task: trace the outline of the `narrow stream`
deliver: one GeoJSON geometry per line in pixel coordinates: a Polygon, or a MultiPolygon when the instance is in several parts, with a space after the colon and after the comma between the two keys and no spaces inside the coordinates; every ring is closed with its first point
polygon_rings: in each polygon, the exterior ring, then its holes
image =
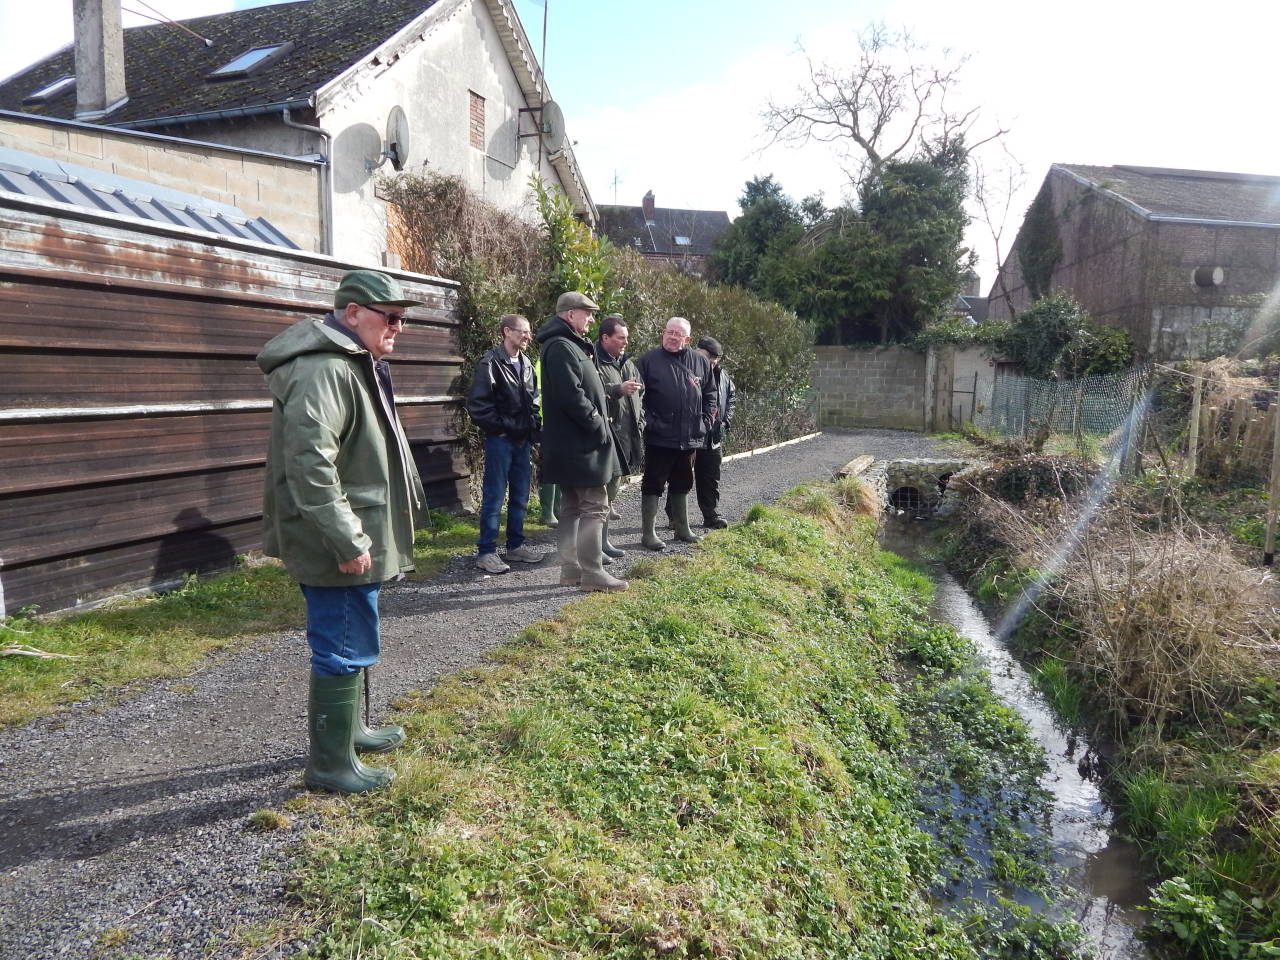
{"type": "Polygon", "coordinates": [[[1034,737],[1043,745],[1049,767],[1042,784],[1054,796],[1050,826],[1056,862],[1061,866],[1075,895],[1066,905],[1085,930],[1099,960],[1145,960],[1151,955],[1135,934],[1147,919],[1137,907],[1146,901],[1148,893],[1136,849],[1128,842],[1111,834],[1113,816],[1090,773],[1087,758],[1094,756],[1086,740],[1063,728],[1025,670],[995,636],[989,621],[963,587],[940,565],[925,555],[929,527],[922,522],[887,519],[880,538],[883,547],[924,565],[937,585],[932,614],[972,641],[987,664],[995,692],[1025,719],[1034,737]]]}

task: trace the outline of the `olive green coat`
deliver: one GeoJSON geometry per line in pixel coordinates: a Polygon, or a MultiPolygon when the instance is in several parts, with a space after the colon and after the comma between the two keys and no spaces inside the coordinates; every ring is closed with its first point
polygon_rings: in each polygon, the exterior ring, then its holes
{"type": "Polygon", "coordinates": [[[425,504],[424,492],[398,417],[378,385],[372,355],[353,340],[321,320],[309,319],[296,323],[268,342],[257,358],[272,393],[273,406],[264,495],[264,553],[282,559],[293,578],[311,586],[345,586],[383,582],[412,569],[415,521],[425,504]],[[337,565],[367,553],[371,555],[372,567],[360,576],[341,573],[337,565]]]}
{"type": "Polygon", "coordinates": [[[555,316],[546,321],[538,330],[535,338],[541,346],[542,403],[541,482],[576,487],[602,487],[621,473],[608,422],[605,391],[596,363],[593,344],[575,333],[562,318],[555,316]]]}

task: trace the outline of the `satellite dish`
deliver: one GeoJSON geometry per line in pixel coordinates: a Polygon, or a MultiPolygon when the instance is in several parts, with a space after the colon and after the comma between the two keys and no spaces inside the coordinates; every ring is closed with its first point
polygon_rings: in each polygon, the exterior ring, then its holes
{"type": "Polygon", "coordinates": [[[541,123],[542,133],[546,137],[548,149],[553,152],[557,151],[563,148],[566,138],[565,122],[563,113],[557,102],[548,99],[541,107],[541,123]]]}
{"type": "Polygon", "coordinates": [[[392,108],[388,116],[383,157],[390,160],[393,168],[397,171],[403,170],[408,158],[410,147],[410,135],[407,117],[403,109],[397,105],[392,108]]]}

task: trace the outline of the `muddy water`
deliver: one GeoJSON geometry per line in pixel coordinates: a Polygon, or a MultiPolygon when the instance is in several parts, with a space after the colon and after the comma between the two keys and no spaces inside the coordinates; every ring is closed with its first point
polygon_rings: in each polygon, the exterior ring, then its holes
{"type": "Polygon", "coordinates": [[[1065,906],[1084,928],[1100,960],[1135,960],[1151,956],[1135,936],[1146,916],[1136,908],[1146,900],[1147,892],[1136,850],[1127,842],[1111,834],[1113,816],[1091,775],[1090,760],[1094,755],[1087,742],[1057,723],[1052,711],[1019,663],[997,639],[989,621],[965,590],[940,564],[931,563],[925,553],[928,525],[916,522],[888,520],[880,539],[884,548],[926,565],[936,584],[933,614],[973,642],[989,668],[993,688],[1004,701],[1017,710],[1044,748],[1049,768],[1041,784],[1054,795],[1050,826],[1055,856],[1075,894],[1065,906]]]}

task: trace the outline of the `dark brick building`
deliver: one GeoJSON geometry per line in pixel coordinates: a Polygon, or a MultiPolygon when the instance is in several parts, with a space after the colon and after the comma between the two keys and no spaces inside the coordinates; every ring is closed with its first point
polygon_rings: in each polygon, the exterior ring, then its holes
{"type": "Polygon", "coordinates": [[[1266,303],[1280,279],[1280,177],[1146,167],[1054,164],[1048,174],[989,295],[991,317],[1002,318],[1029,305],[1039,293],[1067,290],[1100,322],[1128,328],[1140,354],[1158,358],[1202,357],[1243,351],[1274,320],[1275,304],[1266,303]]]}
{"type": "Polygon", "coordinates": [[[641,206],[597,205],[599,216],[597,228],[617,246],[635,249],[648,260],[698,276],[704,274],[706,261],[716,240],[731,224],[725,211],[699,210],[657,207],[651,190],[645,194],[641,206]]]}

